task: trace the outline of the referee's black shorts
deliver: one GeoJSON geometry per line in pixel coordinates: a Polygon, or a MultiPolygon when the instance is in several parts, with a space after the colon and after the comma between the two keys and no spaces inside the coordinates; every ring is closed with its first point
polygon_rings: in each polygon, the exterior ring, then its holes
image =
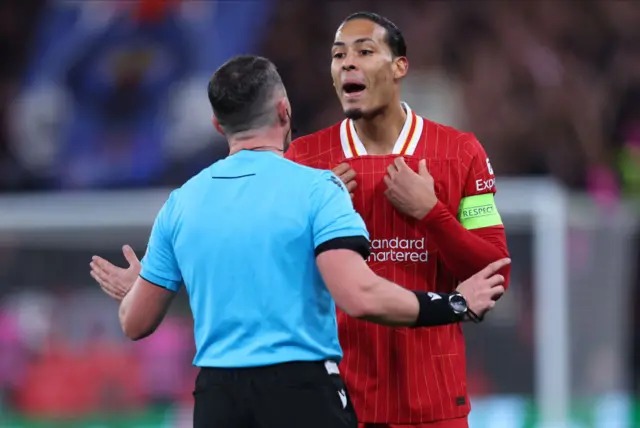
{"type": "Polygon", "coordinates": [[[270,366],[254,368],[230,369],[202,368],[197,378],[194,394],[195,401],[194,418],[194,428],[357,428],[357,418],[344,384],[339,375],[328,369],[324,362],[292,362],[270,366]]]}

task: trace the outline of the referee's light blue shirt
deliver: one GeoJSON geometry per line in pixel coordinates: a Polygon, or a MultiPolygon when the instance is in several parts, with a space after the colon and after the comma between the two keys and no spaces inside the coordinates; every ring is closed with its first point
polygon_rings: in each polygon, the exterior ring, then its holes
{"type": "Polygon", "coordinates": [[[364,222],[355,211],[346,188],[333,173],[301,166],[270,152],[242,151],[208,167],[172,193],[156,218],[142,265],[141,276],[150,282],[176,292],[185,283],[195,322],[196,366],[225,368],[262,366],[292,361],[341,360],[342,351],[338,341],[335,304],[317,269],[314,251],[319,245],[336,238],[358,236],[369,238],[364,222]]]}

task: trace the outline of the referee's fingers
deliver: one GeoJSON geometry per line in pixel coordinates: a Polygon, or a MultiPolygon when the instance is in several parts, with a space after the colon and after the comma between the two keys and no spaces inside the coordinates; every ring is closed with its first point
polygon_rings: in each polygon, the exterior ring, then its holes
{"type": "Polygon", "coordinates": [[[91,270],[90,273],[91,277],[100,285],[102,285],[101,283],[102,281],[100,277],[98,276],[94,270],[91,270]]]}
{"type": "Polygon", "coordinates": [[[94,263],[91,263],[91,275],[103,288],[107,287],[115,292],[119,292],[121,293],[126,291],[126,286],[123,285],[121,279],[113,272],[108,271],[101,268],[94,263]]]}
{"type": "Polygon", "coordinates": [[[504,287],[500,285],[500,286],[493,287],[490,291],[490,295],[492,299],[492,300],[496,300],[501,296],[503,295],[505,291],[504,287]]]}
{"type": "Polygon", "coordinates": [[[91,276],[100,284],[105,284],[109,282],[109,278],[107,274],[103,271],[96,267],[92,265],[91,268],[92,268],[90,272],[91,276]]]}
{"type": "Polygon", "coordinates": [[[119,301],[120,300],[121,300],[123,296],[119,293],[112,290],[107,287],[101,285],[101,289],[110,297],[119,301]]]}
{"type": "Polygon", "coordinates": [[[90,274],[92,277],[104,291],[110,293],[110,287],[108,282],[98,274],[94,271],[91,271],[90,274]]]}
{"type": "Polygon", "coordinates": [[[114,265],[105,259],[99,256],[94,256],[92,259],[92,263],[96,264],[98,267],[105,271],[110,272],[115,268],[115,265],[114,265]]]}
{"type": "Polygon", "coordinates": [[[493,288],[500,285],[504,284],[505,279],[502,275],[496,274],[486,279],[486,282],[489,287],[493,288]]]}
{"type": "Polygon", "coordinates": [[[111,282],[102,277],[95,271],[91,271],[90,274],[104,292],[111,297],[117,300],[121,300],[125,293],[121,288],[116,286],[111,282]]]}
{"type": "Polygon", "coordinates": [[[129,245],[125,245],[124,247],[123,245],[123,253],[126,259],[129,263],[131,265],[137,265],[139,262],[139,260],[133,249],[129,245]]]}
{"type": "Polygon", "coordinates": [[[483,278],[489,278],[501,269],[511,263],[511,259],[507,258],[504,258],[491,263],[481,271],[477,275],[483,278]]]}

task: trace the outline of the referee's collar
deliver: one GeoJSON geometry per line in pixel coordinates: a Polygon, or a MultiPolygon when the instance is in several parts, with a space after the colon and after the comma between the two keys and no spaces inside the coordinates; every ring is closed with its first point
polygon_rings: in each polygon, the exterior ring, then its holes
{"type": "Polygon", "coordinates": [[[277,151],[274,149],[265,149],[258,148],[254,149],[241,149],[238,151],[234,153],[229,155],[228,157],[234,156],[242,153],[249,156],[252,154],[268,153],[274,155],[278,156],[282,156],[284,152],[277,151]]]}

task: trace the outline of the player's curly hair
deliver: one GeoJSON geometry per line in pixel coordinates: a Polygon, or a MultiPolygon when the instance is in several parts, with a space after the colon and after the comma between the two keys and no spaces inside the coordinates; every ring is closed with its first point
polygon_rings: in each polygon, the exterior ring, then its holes
{"type": "Polygon", "coordinates": [[[407,53],[406,43],[402,32],[392,21],[387,18],[372,12],[360,11],[362,12],[357,12],[350,15],[343,21],[343,24],[353,20],[360,19],[368,20],[382,27],[386,30],[386,36],[385,41],[389,47],[393,56],[396,57],[404,57],[407,53]]]}
{"type": "Polygon", "coordinates": [[[276,90],[284,90],[283,82],[274,64],[266,58],[252,55],[242,55],[233,58],[222,65],[213,75],[208,84],[208,96],[214,114],[220,125],[228,136],[242,132],[270,125],[277,120],[277,113],[272,102],[276,90]]]}

